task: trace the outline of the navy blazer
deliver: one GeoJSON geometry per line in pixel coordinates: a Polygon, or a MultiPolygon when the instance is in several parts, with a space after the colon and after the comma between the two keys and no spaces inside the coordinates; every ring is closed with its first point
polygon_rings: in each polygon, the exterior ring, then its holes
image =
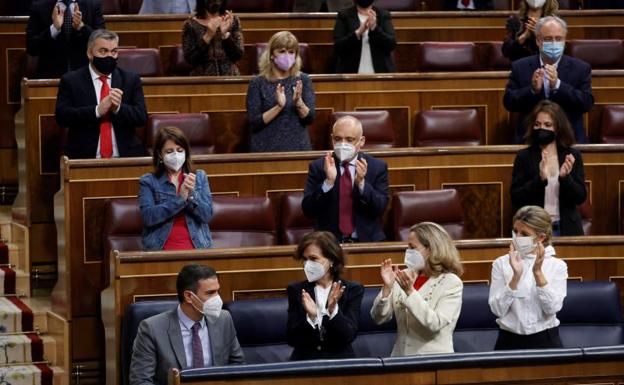
{"type": "MultiPolygon", "coordinates": [[[[572,170],[567,177],[559,179],[560,187],[559,195],[560,215],[560,228],[562,236],[584,235],[581,217],[576,205],[580,205],[586,200],[586,193],[583,161],[580,152],[573,148],[558,146],[557,150],[560,167],[568,154],[572,154],[575,160],[572,170]]],[[[539,166],[542,151],[540,145],[532,145],[519,151],[515,159],[512,173],[511,192],[511,200],[515,210],[527,205],[536,205],[544,208],[545,188],[548,181],[542,181],[539,175],[539,166]]]]}
{"type": "MultiPolygon", "coordinates": [[[[67,73],[61,79],[59,84],[56,107],[56,119],[59,126],[68,128],[68,132],[65,150],[65,154],[70,158],[95,158],[100,134],[100,123],[101,119],[96,117],[95,111],[99,98],[95,91],[88,66],[85,66],[78,70],[67,73]]],[[[145,126],[147,119],[147,115],[141,81],[137,74],[116,67],[112,75],[112,83],[111,88],[117,88],[123,91],[122,103],[119,112],[110,114],[120,157],[144,156],[144,145],[135,135],[135,128],[145,126]]]]}
{"type": "MultiPolygon", "coordinates": [[[[557,69],[559,78],[561,82],[559,89],[550,95],[549,99],[560,105],[565,112],[571,124],[578,143],[587,143],[583,121],[583,114],[589,111],[594,103],[591,84],[591,68],[589,64],[578,59],[565,55],[561,59],[557,69]]],[[[537,104],[546,98],[543,88],[539,95],[532,92],[531,82],[533,74],[540,66],[539,54],[517,60],[512,63],[512,68],[506,88],[503,102],[506,109],[513,112],[519,112],[520,116],[514,137],[513,143],[522,143],[526,127],[524,122],[526,118],[537,104]]]]}
{"type": "Polygon", "coordinates": [[[364,291],[364,287],[359,282],[342,281],[340,285],[345,286],[345,290],[338,302],[338,310],[336,316],[330,320],[328,315],[323,318],[321,330],[312,327],[307,321],[306,313],[301,298],[303,288],[315,300],[314,282],[303,281],[289,284],[287,289],[289,303],[287,329],[288,344],[294,347],[291,360],[321,359],[354,358],[355,354],[350,343],[356,338],[358,329],[361,303],[364,291]]]}
{"type": "Polygon", "coordinates": [[[88,38],[94,30],[105,28],[105,24],[101,9],[101,2],[94,0],[77,0],[78,5],[81,12],[84,25],[79,31],[73,30],[69,36],[62,31],[54,40],[49,30],[52,23],[52,15],[56,0],[37,0],[32,3],[26,31],[27,39],[26,44],[27,54],[38,57],[36,78],[58,78],[70,70],[76,70],[89,63],[86,55],[88,38]]]}
{"type": "MultiPolygon", "coordinates": [[[[356,37],[355,31],[360,25],[356,7],[352,6],[338,12],[334,28],[334,53],[336,57],[336,73],[357,73],[359,68],[360,59],[362,47],[362,41],[356,37]]],[[[391,54],[396,45],[396,41],[394,29],[392,24],[390,12],[373,6],[373,8],[377,15],[377,26],[374,31],[369,31],[369,40],[373,67],[376,73],[396,72],[396,68],[391,54]]]]}
{"type": "MultiPolygon", "coordinates": [[[[353,215],[354,223],[360,242],[371,242],[382,241],[386,238],[382,228],[381,219],[388,202],[388,172],[386,163],[360,151],[358,159],[364,158],[367,162],[367,173],[365,177],[365,186],[362,194],[354,182],[353,195],[353,215]]],[[[316,160],[310,164],[302,204],[303,213],[309,218],[315,219],[315,230],[331,231],[339,241],[342,237],[339,228],[339,214],[340,162],[334,156],[337,172],[337,176],[333,188],[326,193],[321,189],[326,176],[324,170],[324,157],[316,160]]]]}

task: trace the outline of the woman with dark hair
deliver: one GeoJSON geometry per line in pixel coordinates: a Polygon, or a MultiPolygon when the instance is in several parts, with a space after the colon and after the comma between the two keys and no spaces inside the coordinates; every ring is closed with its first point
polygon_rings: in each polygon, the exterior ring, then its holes
{"type": "Polygon", "coordinates": [[[324,231],[308,233],[298,244],[294,258],[298,261],[304,262],[304,270],[307,280],[290,284],[287,289],[289,301],[287,330],[288,344],[294,348],[291,358],[293,360],[343,358],[351,358],[355,356],[351,344],[357,335],[360,307],[364,290],[360,283],[340,280],[340,275],[345,265],[345,254],[332,233],[324,231]]]}
{"type": "Polygon", "coordinates": [[[182,42],[185,60],[192,66],[190,76],[235,76],[240,75],[239,69],[234,63],[242,58],[244,50],[242,30],[239,18],[230,11],[226,10],[227,0],[197,0],[195,16],[184,22],[182,42]]]}
{"type": "Polygon", "coordinates": [[[574,136],[569,121],[560,106],[549,100],[539,102],[527,119],[525,141],[529,146],[517,153],[512,173],[511,192],[512,205],[517,208],[529,205],[535,205],[544,208],[551,216],[554,235],[583,235],[581,216],[576,207],[585,201],[586,193],[583,162],[580,152],[571,147],[574,143],[574,136]]]}
{"type": "Polygon", "coordinates": [[[498,317],[496,321],[500,328],[494,350],[562,348],[558,328],[560,323],[555,314],[560,311],[567,293],[567,281],[568,275],[566,262],[557,257],[551,242],[553,234],[549,213],[538,206],[525,206],[517,211],[513,219],[512,241],[509,248],[509,253],[496,259],[492,267],[489,296],[489,305],[492,312],[498,317]]]}
{"type": "Polygon", "coordinates": [[[559,9],[559,4],[557,0],[523,0],[520,4],[517,14],[512,15],[508,18],[506,26],[507,34],[502,46],[502,51],[503,55],[513,61],[528,56],[534,55],[539,53],[539,49],[536,42],[535,29],[537,22],[541,17],[548,16],[556,16],[559,9]]]}
{"type": "Polygon", "coordinates": [[[376,298],[370,311],[371,317],[378,325],[387,322],[395,317],[397,326],[397,335],[391,356],[450,353],[454,352],[453,341],[453,332],[461,310],[463,287],[461,277],[463,270],[459,254],[451,238],[441,225],[431,222],[422,222],[411,227],[408,238],[409,246],[405,253],[405,261],[406,269],[400,271],[389,258],[381,263],[382,289],[376,298]]]}
{"type": "Polygon", "coordinates": [[[203,170],[197,170],[194,174],[188,140],[180,129],[173,127],[163,127],[158,132],[155,139],[153,158],[154,172],[143,175],[140,179],[139,202],[143,224],[143,236],[142,241],[144,250],[179,250],[211,247],[212,240],[208,224],[212,216],[212,199],[207,177],[203,170]]]}

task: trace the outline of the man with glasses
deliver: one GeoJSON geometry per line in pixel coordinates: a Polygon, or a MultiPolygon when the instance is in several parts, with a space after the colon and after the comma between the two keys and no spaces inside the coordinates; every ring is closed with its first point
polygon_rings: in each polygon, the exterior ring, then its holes
{"type": "Polygon", "coordinates": [[[89,64],[75,71],[69,72],[62,77],[59,84],[56,107],[56,119],[59,126],[68,128],[65,154],[70,158],[102,158],[144,156],[143,144],[135,135],[135,128],[146,125],[147,115],[140,77],[136,74],[117,67],[118,46],[119,40],[117,33],[105,30],[96,30],[90,36],[87,47],[87,53],[89,64]]]}
{"type": "Polygon", "coordinates": [[[388,202],[388,177],[387,164],[361,151],[365,141],[361,122],[353,116],[344,116],[336,121],[332,129],[333,152],[327,152],[325,156],[310,163],[302,204],[302,208],[306,216],[315,220],[315,230],[331,231],[341,243],[356,242],[373,242],[385,240],[381,219],[388,202]]]}
{"type": "Polygon", "coordinates": [[[511,112],[520,112],[513,143],[522,143],[526,129],[524,122],[525,118],[541,100],[548,99],[560,105],[565,112],[573,128],[577,142],[583,143],[587,142],[583,121],[583,114],[589,111],[594,103],[591,85],[591,68],[589,64],[583,61],[563,54],[564,50],[567,31],[567,24],[557,16],[548,16],[540,19],[536,25],[535,30],[537,44],[540,50],[539,54],[520,59],[512,63],[512,68],[503,101],[505,108],[511,112]]]}

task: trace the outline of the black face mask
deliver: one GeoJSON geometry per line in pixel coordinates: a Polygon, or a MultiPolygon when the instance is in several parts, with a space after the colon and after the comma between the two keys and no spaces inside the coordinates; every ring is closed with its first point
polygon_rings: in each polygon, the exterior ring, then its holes
{"type": "Polygon", "coordinates": [[[556,137],[556,133],[553,131],[540,128],[538,129],[533,129],[532,134],[532,138],[534,143],[536,143],[540,145],[545,145],[549,144],[554,141],[556,137]]]}
{"type": "Polygon", "coordinates": [[[374,1],[375,0],[355,0],[355,3],[359,6],[363,8],[366,8],[370,6],[374,1]]]}
{"type": "Polygon", "coordinates": [[[109,75],[113,72],[117,65],[117,58],[111,56],[101,57],[94,56],[92,62],[93,65],[97,71],[105,75],[109,75]]]}

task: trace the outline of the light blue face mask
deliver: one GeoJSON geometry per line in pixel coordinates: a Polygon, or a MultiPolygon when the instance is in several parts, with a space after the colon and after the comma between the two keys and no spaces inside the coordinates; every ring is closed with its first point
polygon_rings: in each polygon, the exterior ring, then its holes
{"type": "Polygon", "coordinates": [[[565,43],[563,42],[542,42],[542,53],[548,58],[553,61],[557,61],[563,54],[565,43]]]}

